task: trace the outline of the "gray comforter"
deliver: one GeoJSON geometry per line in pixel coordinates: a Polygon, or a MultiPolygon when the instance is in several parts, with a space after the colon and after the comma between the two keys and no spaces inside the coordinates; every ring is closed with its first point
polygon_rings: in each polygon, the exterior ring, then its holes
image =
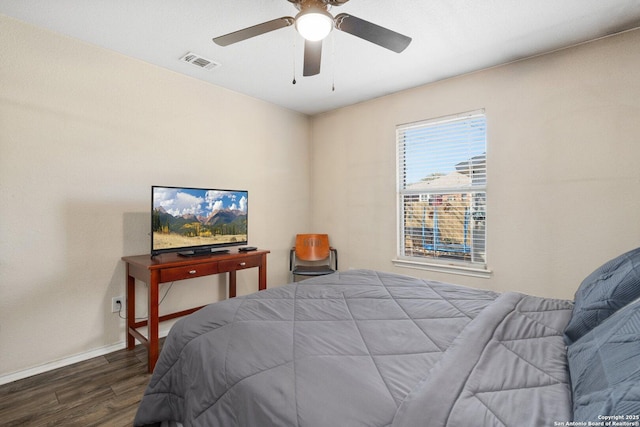
{"type": "Polygon", "coordinates": [[[572,303],[511,293],[502,294],[375,271],[356,270],[320,277],[213,304],[177,322],[166,340],[153,376],[136,415],[135,425],[140,426],[167,420],[179,421],[185,426],[260,426],[384,426],[405,427],[430,426],[543,426],[571,420],[571,401],[565,349],[562,333],[571,313],[572,303]]]}

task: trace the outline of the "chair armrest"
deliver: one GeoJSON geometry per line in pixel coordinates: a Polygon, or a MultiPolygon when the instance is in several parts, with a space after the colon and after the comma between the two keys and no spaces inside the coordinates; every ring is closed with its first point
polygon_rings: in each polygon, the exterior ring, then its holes
{"type": "Polygon", "coordinates": [[[293,269],[293,260],[295,252],[295,247],[290,250],[289,265],[289,270],[292,271],[293,269]]]}
{"type": "Polygon", "coordinates": [[[337,272],[338,270],[338,252],[336,248],[330,247],[330,251],[334,253],[335,269],[337,272]]]}

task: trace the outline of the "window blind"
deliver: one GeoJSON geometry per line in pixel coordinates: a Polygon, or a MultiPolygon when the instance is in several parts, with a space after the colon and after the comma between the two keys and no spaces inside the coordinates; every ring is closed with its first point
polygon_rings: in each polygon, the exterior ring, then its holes
{"type": "Polygon", "coordinates": [[[398,159],[399,256],[421,259],[438,258],[477,265],[486,263],[486,190],[487,176],[486,153],[486,121],[484,110],[467,113],[398,126],[396,132],[398,159]]]}

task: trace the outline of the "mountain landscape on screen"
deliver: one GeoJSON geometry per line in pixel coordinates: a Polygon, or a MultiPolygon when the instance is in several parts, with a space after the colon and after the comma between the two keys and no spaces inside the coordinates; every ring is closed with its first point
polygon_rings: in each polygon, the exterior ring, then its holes
{"type": "Polygon", "coordinates": [[[217,236],[236,235],[247,234],[247,217],[246,212],[239,210],[226,209],[214,211],[210,216],[206,217],[189,214],[174,216],[169,213],[161,206],[153,210],[153,232],[168,235],[174,233],[186,237],[199,237],[204,238],[217,236]]]}
{"type": "Polygon", "coordinates": [[[249,194],[245,191],[213,190],[190,188],[153,187],[153,193],[151,218],[152,240],[152,252],[176,249],[189,249],[205,251],[211,248],[223,246],[246,244],[248,233],[247,199],[249,194]]]}

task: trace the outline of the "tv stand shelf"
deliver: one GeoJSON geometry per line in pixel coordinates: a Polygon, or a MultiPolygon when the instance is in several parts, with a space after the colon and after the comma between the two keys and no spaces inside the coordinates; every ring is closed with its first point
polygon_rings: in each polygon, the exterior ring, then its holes
{"type": "Polygon", "coordinates": [[[159,322],[169,320],[190,314],[205,306],[200,306],[181,311],[159,316],[159,284],[198,277],[228,273],[229,281],[229,298],[236,297],[236,271],[258,267],[258,290],[266,290],[266,260],[269,250],[257,250],[248,252],[235,251],[223,254],[214,254],[186,257],[173,253],[158,255],[154,257],[147,255],[130,256],[122,257],[126,264],[127,292],[127,349],[134,349],[136,339],[148,347],[148,371],[152,373],[159,355],[159,322]],[[148,319],[137,323],[135,311],[135,287],[136,279],[148,284],[148,319]],[[144,326],[148,327],[148,338],[137,330],[144,326]]]}

